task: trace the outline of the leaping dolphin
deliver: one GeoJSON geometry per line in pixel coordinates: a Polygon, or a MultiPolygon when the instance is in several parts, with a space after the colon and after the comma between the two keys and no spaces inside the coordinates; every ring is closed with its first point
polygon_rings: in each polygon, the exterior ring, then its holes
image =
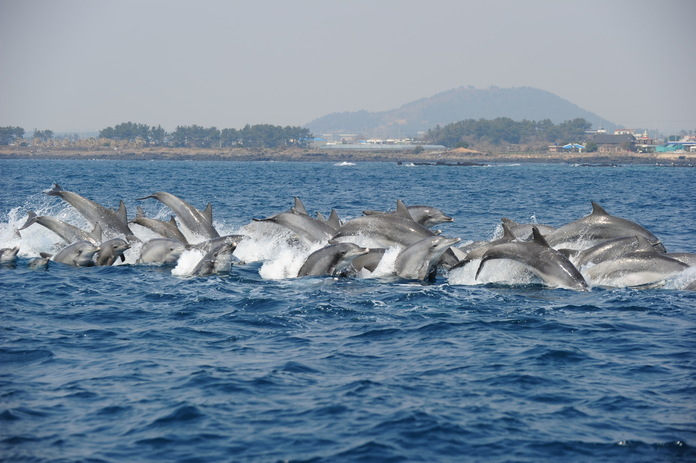
{"type": "Polygon", "coordinates": [[[665,252],[665,249],[658,238],[646,229],[634,222],[608,214],[603,208],[593,201],[591,214],[567,224],[546,235],[545,238],[549,245],[555,248],[564,247],[575,249],[586,249],[601,242],[611,239],[629,236],[643,236],[660,252],[665,252]]]}
{"type": "Polygon", "coordinates": [[[187,239],[178,227],[178,226],[173,215],[169,221],[164,221],[146,217],[142,208],[138,206],[136,209],[136,218],[130,222],[149,229],[162,237],[167,238],[176,239],[187,245],[187,239]]]}
{"type": "Polygon", "coordinates": [[[16,261],[17,255],[19,251],[19,246],[16,246],[12,248],[4,248],[0,249],[0,263],[12,263],[16,261]]]}
{"type": "Polygon", "coordinates": [[[209,202],[205,210],[201,211],[174,195],[166,192],[157,192],[153,194],[142,198],[138,198],[138,200],[144,200],[149,198],[153,198],[161,202],[167,206],[174,212],[176,216],[190,232],[208,239],[218,238],[220,236],[213,225],[212,210],[212,206],[209,202]]]}
{"type": "Polygon", "coordinates": [[[384,247],[398,246],[407,247],[423,238],[436,235],[433,231],[414,221],[403,202],[398,199],[396,213],[367,215],[349,220],[342,225],[332,239],[332,242],[351,242],[362,237],[368,238],[384,247]]]}
{"type": "Polygon", "coordinates": [[[216,273],[225,272],[229,271],[231,265],[233,254],[238,244],[238,241],[223,241],[208,251],[198,263],[192,271],[192,275],[197,276],[207,276],[216,273]]]}
{"type": "Polygon", "coordinates": [[[73,266],[80,267],[90,267],[95,265],[94,256],[100,249],[88,241],[79,241],[64,248],[54,255],[44,253],[40,253],[41,257],[46,258],[51,258],[51,260],[73,266]]]}
{"type": "MultiPolygon", "coordinates": [[[[454,222],[453,218],[444,214],[444,212],[437,208],[431,206],[419,205],[407,206],[406,208],[413,220],[427,228],[430,228],[436,225],[447,222],[454,222]]],[[[363,215],[391,214],[395,213],[394,211],[390,212],[382,212],[370,210],[363,211],[363,215]]],[[[398,199],[397,203],[401,201],[398,199]]]]}
{"type": "Polygon", "coordinates": [[[407,279],[411,279],[425,281],[427,280],[432,281],[435,277],[437,263],[440,258],[447,250],[451,246],[459,242],[461,238],[448,238],[437,235],[423,238],[400,252],[395,261],[395,269],[397,276],[407,279]]]}
{"type": "Polygon", "coordinates": [[[337,275],[341,274],[349,269],[353,260],[359,256],[367,254],[370,250],[351,243],[339,243],[326,246],[310,254],[298,272],[298,277],[308,276],[329,275],[337,275]]]}
{"type": "Polygon", "coordinates": [[[533,236],[532,241],[522,242],[512,242],[496,245],[489,249],[482,257],[476,276],[478,278],[485,264],[491,260],[502,259],[507,259],[519,262],[540,278],[548,285],[554,287],[562,287],[584,291],[588,290],[588,286],[583,276],[569,260],[561,253],[551,248],[536,227],[532,228],[533,236]]]}
{"type": "Polygon", "coordinates": [[[121,200],[117,211],[112,210],[105,207],[76,193],[64,190],[57,184],[54,184],[52,188],[43,192],[49,195],[58,196],[73,206],[91,225],[95,226],[99,224],[109,232],[118,235],[122,235],[129,241],[139,241],[128,226],[127,214],[125,203],[121,200]]]}
{"type": "Polygon", "coordinates": [[[56,234],[65,242],[69,244],[79,241],[89,241],[97,246],[102,240],[102,231],[100,223],[95,224],[92,232],[87,232],[78,227],[74,226],[63,221],[49,216],[38,216],[35,212],[30,210],[28,214],[27,220],[19,230],[23,230],[35,223],[38,223],[56,234]]]}
{"type": "Polygon", "coordinates": [[[687,264],[650,249],[627,254],[617,258],[601,262],[584,271],[589,280],[595,285],[615,287],[634,286],[644,286],[659,283],[672,276],[688,268],[687,264]]]}
{"type": "Polygon", "coordinates": [[[257,222],[271,222],[284,227],[292,231],[309,242],[318,243],[325,242],[332,238],[337,230],[326,223],[305,214],[290,212],[283,212],[272,217],[264,219],[252,219],[257,222]]]}
{"type": "Polygon", "coordinates": [[[140,255],[137,261],[138,264],[160,264],[171,265],[175,264],[186,249],[184,244],[177,240],[166,238],[155,238],[143,244],[141,248],[140,255]]]}
{"type": "Polygon", "coordinates": [[[119,238],[109,240],[101,243],[96,261],[96,266],[111,266],[116,260],[120,258],[122,262],[125,262],[125,257],[123,253],[131,247],[126,241],[119,238]]]}

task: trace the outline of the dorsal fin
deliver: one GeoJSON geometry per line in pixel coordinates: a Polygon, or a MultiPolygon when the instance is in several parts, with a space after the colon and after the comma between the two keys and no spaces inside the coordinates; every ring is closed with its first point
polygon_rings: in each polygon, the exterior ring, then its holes
{"type": "Polygon", "coordinates": [[[508,225],[505,221],[507,219],[502,219],[503,221],[502,225],[503,233],[502,239],[507,239],[505,240],[511,241],[516,239],[516,236],[513,234],[508,225]]]}
{"type": "Polygon", "coordinates": [[[608,216],[609,214],[598,204],[592,201],[591,203],[593,209],[591,214],[594,215],[604,215],[608,216]]]}
{"type": "Polygon", "coordinates": [[[118,216],[123,222],[123,223],[127,223],[128,222],[127,215],[126,206],[122,199],[121,201],[120,199],[119,207],[117,211],[116,212],[118,216]]]}
{"type": "Polygon", "coordinates": [[[92,231],[88,234],[94,241],[94,243],[101,243],[102,241],[103,231],[101,226],[99,222],[97,222],[94,227],[92,231]]]}
{"type": "Polygon", "coordinates": [[[546,247],[550,247],[549,245],[543,236],[536,227],[532,226],[532,233],[533,237],[532,241],[537,244],[542,245],[546,247]]]}
{"type": "Polygon", "coordinates": [[[327,221],[327,224],[333,228],[336,229],[340,228],[341,225],[339,217],[335,209],[332,209],[329,217],[327,221]]]}
{"type": "Polygon", "coordinates": [[[519,223],[507,218],[501,218],[501,221],[506,225],[509,227],[512,227],[520,225],[519,223]]]}
{"type": "Polygon", "coordinates": [[[580,251],[571,249],[563,248],[564,249],[559,249],[558,251],[567,258],[569,259],[574,257],[578,255],[580,251]]]}
{"type": "Polygon", "coordinates": [[[136,209],[136,219],[139,218],[145,218],[145,213],[141,206],[137,206],[136,209]]]}
{"type": "Polygon", "coordinates": [[[213,223],[212,210],[212,204],[208,202],[206,209],[201,212],[202,214],[209,222],[211,224],[213,223]]]}
{"type": "Polygon", "coordinates": [[[307,211],[304,204],[303,203],[300,199],[299,197],[294,197],[294,205],[291,211],[297,214],[304,215],[308,215],[307,211]]]}
{"type": "Polygon", "coordinates": [[[317,212],[316,215],[317,220],[319,220],[323,222],[326,222],[327,219],[326,218],[321,212],[317,212]]]}
{"type": "Polygon", "coordinates": [[[400,217],[407,218],[412,220],[412,217],[404,203],[399,198],[397,201],[396,211],[395,214],[400,217]]]}

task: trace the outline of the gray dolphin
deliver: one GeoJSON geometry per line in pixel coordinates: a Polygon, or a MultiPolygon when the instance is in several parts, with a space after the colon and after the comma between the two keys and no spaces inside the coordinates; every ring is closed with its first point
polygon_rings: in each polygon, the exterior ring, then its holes
{"type": "Polygon", "coordinates": [[[497,245],[511,242],[516,240],[516,237],[508,227],[508,223],[503,222],[502,226],[503,230],[503,237],[487,242],[481,244],[468,251],[465,258],[451,268],[453,269],[465,266],[472,261],[477,259],[481,259],[488,250],[497,245]]]}
{"type": "Polygon", "coordinates": [[[16,261],[19,250],[19,246],[16,246],[12,248],[4,248],[0,249],[0,263],[12,263],[16,261]]]}
{"type": "Polygon", "coordinates": [[[219,273],[229,271],[232,261],[233,253],[239,243],[232,241],[225,242],[223,241],[209,250],[197,264],[192,271],[191,274],[195,276],[207,276],[215,273],[219,273]]]}
{"type": "Polygon", "coordinates": [[[125,203],[121,200],[117,211],[112,210],[105,207],[76,193],[64,190],[57,184],[50,189],[43,192],[52,196],[58,196],[73,206],[91,225],[95,226],[98,224],[108,232],[122,235],[129,241],[139,241],[128,226],[127,214],[125,203]]]}
{"type": "Polygon", "coordinates": [[[181,255],[186,250],[186,246],[178,240],[167,238],[155,238],[143,244],[141,248],[140,255],[136,262],[139,264],[161,264],[172,265],[176,263],[181,255]]]}
{"type": "Polygon", "coordinates": [[[28,214],[27,220],[19,230],[23,230],[35,223],[43,226],[58,235],[66,244],[71,244],[77,241],[89,241],[97,246],[102,240],[102,231],[100,223],[95,224],[92,232],[88,232],[80,228],[67,223],[61,220],[48,216],[38,216],[35,212],[30,210],[28,214]]]}
{"type": "Polygon", "coordinates": [[[332,238],[337,230],[326,223],[305,214],[301,214],[290,212],[284,212],[265,219],[252,219],[258,222],[271,222],[286,228],[292,231],[309,242],[318,243],[327,241],[332,238]]]}
{"type": "Polygon", "coordinates": [[[50,259],[45,257],[38,257],[30,260],[28,264],[29,268],[34,269],[44,269],[42,270],[48,269],[50,259]]]}
{"type": "Polygon", "coordinates": [[[536,227],[544,237],[557,229],[556,228],[548,225],[536,224],[522,224],[507,218],[502,218],[501,220],[510,230],[515,237],[524,241],[528,240],[532,238],[532,227],[536,227]]]}
{"type": "MultiPolygon", "coordinates": [[[[429,228],[442,223],[455,221],[452,217],[446,215],[444,212],[437,208],[431,206],[419,205],[407,206],[406,208],[413,220],[425,227],[429,228]]],[[[393,214],[396,212],[383,212],[370,210],[366,210],[362,212],[365,215],[389,214],[393,214]]]]}
{"type": "Polygon", "coordinates": [[[654,246],[657,251],[664,252],[665,250],[659,239],[649,231],[634,222],[608,214],[603,208],[593,201],[591,214],[562,226],[545,236],[546,241],[554,248],[563,247],[574,249],[585,249],[610,239],[631,236],[643,236],[654,246]],[[583,242],[588,244],[583,246],[583,242]]]}
{"type": "Polygon", "coordinates": [[[99,247],[99,251],[97,255],[96,264],[98,266],[111,266],[119,258],[125,263],[125,257],[123,253],[131,247],[126,241],[119,238],[114,239],[103,242],[99,247]]]}
{"type": "Polygon", "coordinates": [[[164,221],[146,217],[142,208],[138,206],[136,209],[136,218],[130,222],[149,229],[162,237],[176,239],[185,244],[187,243],[187,239],[178,227],[178,226],[174,217],[172,215],[169,221],[164,221]]]}
{"type": "Polygon", "coordinates": [[[509,259],[520,263],[540,278],[548,285],[554,287],[563,287],[578,290],[588,290],[588,286],[583,276],[569,260],[561,253],[551,248],[537,229],[532,227],[533,234],[532,241],[503,243],[490,248],[482,257],[476,276],[478,278],[485,264],[491,260],[502,259],[509,259]]]}
{"type": "Polygon", "coordinates": [[[672,253],[666,253],[665,255],[672,258],[676,259],[692,267],[696,267],[696,253],[678,252],[674,252],[672,253]]]}
{"type": "Polygon", "coordinates": [[[225,244],[232,244],[236,247],[242,239],[246,238],[246,235],[240,235],[227,235],[217,238],[211,239],[192,245],[187,246],[190,249],[194,249],[207,253],[213,249],[225,244]]]}
{"type": "Polygon", "coordinates": [[[580,269],[590,264],[596,264],[600,262],[616,258],[631,253],[638,251],[648,251],[653,250],[653,246],[648,240],[641,236],[632,236],[626,237],[616,238],[602,242],[585,250],[579,251],[561,249],[560,251],[567,255],[577,268],[580,269]]]}
{"type": "Polygon", "coordinates": [[[79,267],[89,267],[95,265],[94,256],[100,249],[88,241],[79,241],[64,248],[54,255],[44,253],[40,253],[41,257],[48,258],[56,262],[60,262],[69,265],[79,267]]]}
{"type": "Polygon", "coordinates": [[[425,281],[426,280],[433,280],[435,276],[437,263],[441,257],[449,247],[459,242],[461,238],[448,238],[438,235],[423,238],[401,251],[395,261],[395,271],[397,275],[402,278],[425,281]]]}
{"type": "Polygon", "coordinates": [[[212,210],[212,206],[209,202],[205,210],[201,211],[174,195],[166,192],[157,192],[153,194],[142,198],[137,199],[142,200],[150,198],[154,198],[169,207],[188,230],[207,239],[217,238],[220,236],[213,225],[212,210]]]}
{"type": "Polygon", "coordinates": [[[339,275],[349,270],[352,262],[356,257],[367,254],[369,249],[358,246],[352,243],[339,243],[326,246],[310,254],[298,272],[298,277],[308,276],[329,275],[339,275]]]}
{"type": "Polygon", "coordinates": [[[397,211],[393,213],[383,214],[366,215],[352,219],[344,223],[332,238],[331,242],[351,242],[363,236],[375,241],[384,247],[399,246],[406,247],[425,237],[436,236],[433,231],[414,221],[403,202],[399,200],[397,204],[397,211]]]}
{"type": "Polygon", "coordinates": [[[639,251],[627,254],[617,258],[601,262],[584,270],[584,274],[592,283],[597,285],[614,287],[654,285],[688,268],[688,265],[651,249],[646,251],[639,251]]]}

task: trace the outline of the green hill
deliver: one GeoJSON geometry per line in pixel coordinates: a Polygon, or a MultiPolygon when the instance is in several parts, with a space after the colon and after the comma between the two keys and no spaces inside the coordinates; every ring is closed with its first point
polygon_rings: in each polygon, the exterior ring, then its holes
{"type": "Polygon", "coordinates": [[[576,118],[585,118],[595,129],[602,127],[609,130],[616,128],[615,124],[568,101],[549,92],[529,87],[475,89],[470,87],[461,87],[408,103],[397,109],[380,112],[361,111],[334,113],[316,119],[305,126],[316,136],[331,133],[357,133],[369,138],[413,137],[432,128],[467,119],[493,119],[499,117],[507,117],[518,121],[524,119],[538,121],[549,119],[556,124],[576,118]]]}

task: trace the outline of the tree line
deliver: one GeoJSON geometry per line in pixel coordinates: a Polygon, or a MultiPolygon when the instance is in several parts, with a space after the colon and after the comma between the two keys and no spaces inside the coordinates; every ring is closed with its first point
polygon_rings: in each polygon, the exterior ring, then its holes
{"type": "MultiPolygon", "coordinates": [[[[241,129],[227,128],[220,130],[215,127],[204,127],[197,125],[179,126],[171,133],[166,132],[160,125],[154,126],[131,122],[125,122],[101,130],[98,135],[99,139],[137,142],[144,145],[161,146],[211,148],[231,147],[262,148],[307,147],[313,136],[308,129],[295,126],[288,126],[284,127],[267,124],[247,125],[241,129]]],[[[23,139],[25,132],[22,127],[0,127],[0,145],[9,145],[23,139]]],[[[46,141],[53,138],[53,132],[49,130],[34,130],[32,138],[41,141],[46,141]]]]}
{"type": "Polygon", "coordinates": [[[555,124],[550,120],[534,121],[524,120],[518,121],[505,117],[500,117],[493,119],[469,119],[448,124],[442,127],[438,126],[428,131],[425,136],[425,140],[430,143],[443,145],[450,148],[467,147],[484,143],[493,145],[512,144],[516,145],[523,144],[533,145],[554,143],[563,144],[582,141],[585,137],[585,132],[591,128],[592,124],[583,118],[578,118],[555,124]]]}

